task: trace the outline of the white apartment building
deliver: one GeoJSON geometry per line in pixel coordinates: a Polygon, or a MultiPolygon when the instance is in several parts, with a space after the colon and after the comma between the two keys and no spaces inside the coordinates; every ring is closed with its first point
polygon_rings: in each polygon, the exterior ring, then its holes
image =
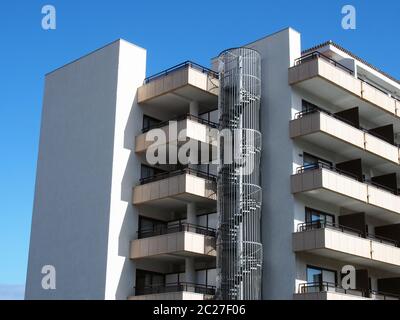
{"type": "Polygon", "coordinates": [[[211,59],[210,69],[188,61],[146,78],[146,50],[123,40],[116,41],[46,75],[26,290],[26,299],[129,299],[133,300],[240,299],[306,299],[310,300],[397,299],[400,295],[400,196],[398,187],[400,170],[400,82],[338,45],[330,41],[309,49],[302,48],[300,34],[291,27],[235,49],[231,49],[211,59]],[[172,164],[172,152],[191,140],[209,153],[208,160],[213,159],[218,146],[217,128],[238,118],[241,124],[248,123],[241,132],[255,132],[258,142],[248,148],[258,164],[254,180],[243,178],[227,183],[231,177],[216,164],[172,164]],[[169,164],[153,165],[146,156],[153,143],[145,138],[154,129],[167,133],[166,145],[169,164]],[[347,265],[355,266],[357,286],[351,290],[342,287],[342,268],[347,265]],[[46,290],[42,286],[42,267],[48,265],[55,267],[56,289],[46,290]],[[230,62],[237,68],[238,89],[228,81],[230,62]],[[182,137],[171,135],[171,122],[184,132],[182,137]],[[247,79],[246,68],[254,73],[252,85],[247,79]],[[254,105],[254,112],[244,117],[246,107],[254,105]],[[246,56],[256,57],[246,67],[246,56]],[[226,228],[228,219],[234,225],[226,228]]]}

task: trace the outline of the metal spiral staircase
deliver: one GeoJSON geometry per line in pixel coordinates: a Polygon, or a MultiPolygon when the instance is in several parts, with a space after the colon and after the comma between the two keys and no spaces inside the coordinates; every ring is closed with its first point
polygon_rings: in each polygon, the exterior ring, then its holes
{"type": "Polygon", "coordinates": [[[218,172],[218,201],[219,223],[217,234],[217,245],[218,249],[217,264],[218,275],[217,282],[217,298],[228,300],[242,300],[261,299],[262,250],[260,225],[262,200],[261,199],[262,190],[260,184],[261,135],[259,125],[260,121],[261,75],[260,57],[257,51],[247,48],[236,48],[224,51],[219,57],[220,67],[220,96],[219,105],[221,138],[220,157],[221,161],[218,172]],[[233,160],[227,162],[227,158],[233,160]]]}

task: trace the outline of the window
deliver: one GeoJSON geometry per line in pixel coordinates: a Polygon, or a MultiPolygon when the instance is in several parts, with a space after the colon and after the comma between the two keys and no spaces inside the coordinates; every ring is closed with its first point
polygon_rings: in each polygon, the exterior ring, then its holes
{"type": "Polygon", "coordinates": [[[206,213],[208,214],[203,214],[198,216],[198,225],[201,226],[216,229],[218,221],[218,218],[217,213],[206,213]]]}
{"type": "Polygon", "coordinates": [[[161,286],[165,284],[165,277],[163,274],[136,269],[136,295],[145,294],[146,294],[146,288],[152,287],[161,286]]]}
{"type": "Polygon", "coordinates": [[[156,168],[145,165],[142,164],[141,167],[141,179],[145,179],[151,177],[152,177],[158,174],[164,173],[166,171],[156,168]]]}
{"type": "Polygon", "coordinates": [[[166,222],[154,219],[147,218],[142,216],[139,216],[139,235],[138,233],[139,238],[143,238],[150,237],[157,235],[165,234],[167,230],[167,224],[166,222]]]}
{"type": "Polygon", "coordinates": [[[305,210],[306,217],[306,221],[307,223],[318,222],[324,223],[331,224],[331,225],[335,223],[335,216],[321,211],[306,207],[305,210]]]}
{"type": "Polygon", "coordinates": [[[216,286],[216,269],[202,269],[200,270],[196,270],[196,274],[197,284],[211,286],[216,286]]]}
{"type": "Polygon", "coordinates": [[[328,291],[330,288],[333,289],[335,288],[337,281],[337,275],[336,271],[322,268],[313,266],[307,266],[307,283],[313,285],[308,286],[308,292],[315,292],[328,291]]]}
{"type": "Polygon", "coordinates": [[[318,168],[320,163],[321,164],[330,167],[334,166],[333,165],[333,163],[324,159],[318,157],[305,152],[303,154],[303,164],[304,170],[310,170],[318,168]]]}
{"type": "Polygon", "coordinates": [[[308,111],[315,110],[319,110],[320,108],[316,105],[308,101],[304,100],[302,100],[302,111],[308,111]]]}
{"type": "Polygon", "coordinates": [[[142,128],[143,130],[147,130],[152,127],[162,122],[162,121],[146,115],[143,115],[143,124],[142,128]]]}
{"type": "Polygon", "coordinates": [[[199,114],[199,118],[209,121],[214,122],[218,122],[218,109],[214,109],[214,110],[209,111],[199,114]]]}

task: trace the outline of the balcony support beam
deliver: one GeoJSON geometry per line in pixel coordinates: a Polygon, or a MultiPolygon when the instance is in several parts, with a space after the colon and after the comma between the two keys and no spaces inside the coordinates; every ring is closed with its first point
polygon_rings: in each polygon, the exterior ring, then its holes
{"type": "Polygon", "coordinates": [[[197,225],[196,207],[196,203],[195,202],[191,202],[187,204],[187,219],[186,219],[188,224],[197,225]]]}
{"type": "Polygon", "coordinates": [[[194,258],[190,257],[186,258],[185,259],[185,281],[188,283],[195,283],[196,281],[195,277],[196,273],[195,268],[194,258]]]}
{"type": "Polygon", "coordinates": [[[199,105],[198,101],[191,101],[189,107],[189,113],[194,116],[198,116],[199,114],[199,105]]]}

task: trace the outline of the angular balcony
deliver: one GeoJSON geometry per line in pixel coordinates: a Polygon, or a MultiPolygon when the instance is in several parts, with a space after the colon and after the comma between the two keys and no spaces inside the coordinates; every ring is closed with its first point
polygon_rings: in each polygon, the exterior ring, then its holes
{"type": "Polygon", "coordinates": [[[175,261],[190,257],[215,258],[216,254],[215,234],[215,230],[210,228],[184,223],[177,223],[160,229],[140,230],[138,235],[139,239],[132,241],[131,244],[130,259],[155,259],[162,258],[164,262],[165,260],[175,261]]]}
{"type": "Polygon", "coordinates": [[[351,264],[354,263],[387,271],[396,272],[400,272],[400,252],[399,243],[394,240],[376,236],[368,235],[365,236],[358,230],[332,223],[319,221],[314,222],[299,224],[297,231],[293,235],[292,239],[294,252],[305,252],[323,257],[334,258],[343,262],[351,264]]]}
{"type": "Polygon", "coordinates": [[[291,176],[291,185],[293,194],[300,194],[336,205],[340,204],[340,206],[354,212],[365,212],[371,216],[375,216],[390,223],[394,223],[398,222],[400,211],[400,197],[386,187],[375,184],[360,181],[358,177],[337,168],[321,163],[310,166],[305,166],[298,168],[297,173],[291,176]]]}
{"type": "Polygon", "coordinates": [[[290,121],[290,138],[306,141],[323,148],[328,148],[333,151],[351,158],[362,158],[371,167],[377,167],[388,170],[399,170],[399,147],[386,141],[371,130],[356,127],[338,116],[322,110],[311,109],[300,112],[296,115],[296,119],[290,121]]]}
{"type": "Polygon", "coordinates": [[[174,114],[181,114],[182,108],[186,107],[188,102],[195,101],[199,103],[200,112],[206,112],[215,108],[218,103],[219,77],[218,73],[189,61],[180,64],[145,79],[144,84],[138,90],[137,95],[139,103],[146,107],[157,109],[174,114]]]}
{"type": "MultiPolygon", "coordinates": [[[[339,106],[343,102],[343,107],[352,105],[360,107],[360,112],[365,119],[372,119],[379,123],[392,123],[394,119],[399,120],[400,110],[400,102],[370,84],[355,77],[353,70],[319,52],[313,52],[296,60],[295,65],[289,69],[289,84],[300,89],[308,92],[326,101],[331,101],[339,106]]],[[[396,123],[396,132],[399,128],[400,124],[396,123]]]]}
{"type": "Polygon", "coordinates": [[[162,173],[149,178],[141,179],[140,184],[133,189],[133,204],[138,206],[147,207],[152,210],[156,211],[165,212],[173,210],[186,210],[186,204],[189,202],[196,202],[199,207],[212,208],[216,206],[216,176],[189,168],[185,168],[177,171],[162,173]]]}
{"type": "Polygon", "coordinates": [[[293,297],[295,301],[296,300],[400,300],[400,297],[396,295],[383,293],[371,290],[368,292],[363,292],[359,290],[345,289],[339,285],[334,283],[326,282],[314,282],[312,283],[303,283],[299,285],[298,293],[295,293],[293,297]]]}
{"type": "Polygon", "coordinates": [[[210,286],[190,283],[184,282],[179,282],[177,283],[173,283],[143,287],[139,288],[135,288],[135,296],[128,297],[128,300],[210,300],[214,298],[215,292],[215,286],[210,286]]]}
{"type": "Polygon", "coordinates": [[[140,153],[146,152],[149,146],[154,143],[150,138],[147,142],[148,132],[155,129],[159,129],[164,132],[166,139],[166,144],[173,143],[179,146],[190,140],[198,141],[200,143],[209,147],[217,148],[218,131],[216,130],[219,124],[188,114],[182,116],[160,123],[154,126],[148,127],[143,129],[141,134],[136,137],[135,152],[140,153]],[[170,129],[177,131],[170,134],[170,129]],[[170,125],[171,122],[176,122],[176,125],[170,125]],[[183,136],[182,132],[185,133],[183,136]]]}

